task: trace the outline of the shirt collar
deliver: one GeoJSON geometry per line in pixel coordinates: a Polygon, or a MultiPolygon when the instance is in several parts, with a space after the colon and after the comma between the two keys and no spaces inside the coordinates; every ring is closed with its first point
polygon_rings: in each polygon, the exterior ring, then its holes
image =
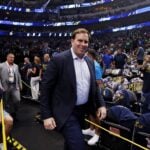
{"type": "Polygon", "coordinates": [[[10,65],[6,60],[6,64],[9,66],[14,66],[14,64],[12,64],[10,65]]]}
{"type": "Polygon", "coordinates": [[[81,59],[79,60],[85,59],[86,55],[84,55],[82,59],[77,56],[74,51],[72,47],[71,49],[71,53],[74,60],[81,59]]]}

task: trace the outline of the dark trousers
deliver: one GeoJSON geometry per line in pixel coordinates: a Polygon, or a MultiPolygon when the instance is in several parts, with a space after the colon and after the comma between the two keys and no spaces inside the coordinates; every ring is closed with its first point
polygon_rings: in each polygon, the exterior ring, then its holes
{"type": "Polygon", "coordinates": [[[81,108],[83,107],[77,107],[73,112],[66,122],[61,131],[62,135],[63,134],[65,141],[64,149],[67,150],[87,150],[86,145],[84,140],[84,136],[83,136],[81,128],[82,128],[81,126],[83,122],[81,121],[84,120],[84,109],[81,108]]]}
{"type": "Polygon", "coordinates": [[[4,102],[5,110],[11,114],[12,113],[16,113],[18,111],[20,103],[20,90],[18,89],[16,89],[15,84],[10,84],[8,89],[4,92],[4,102]]]}

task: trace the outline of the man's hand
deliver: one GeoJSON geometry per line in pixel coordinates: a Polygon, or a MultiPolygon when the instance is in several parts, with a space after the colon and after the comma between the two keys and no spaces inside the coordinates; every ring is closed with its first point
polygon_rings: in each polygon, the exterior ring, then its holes
{"type": "Polygon", "coordinates": [[[52,130],[56,128],[56,123],[53,117],[43,120],[44,122],[44,126],[46,130],[52,130]]]}
{"type": "Polygon", "coordinates": [[[98,108],[97,112],[97,116],[100,120],[105,119],[107,112],[106,107],[103,106],[103,107],[98,108]]]}

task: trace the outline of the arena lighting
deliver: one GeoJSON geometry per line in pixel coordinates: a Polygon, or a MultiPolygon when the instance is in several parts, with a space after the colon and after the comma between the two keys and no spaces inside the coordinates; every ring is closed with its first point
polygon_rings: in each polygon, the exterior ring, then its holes
{"type": "Polygon", "coordinates": [[[112,20],[111,17],[103,17],[99,19],[99,23],[100,22],[112,20]]]}
{"type": "Polygon", "coordinates": [[[50,36],[53,34],[50,32],[49,35],[50,36]]]}
{"type": "Polygon", "coordinates": [[[39,38],[41,35],[41,33],[38,33],[39,38]]]}
{"type": "Polygon", "coordinates": [[[128,12],[120,14],[107,17],[98,18],[86,20],[80,21],[74,21],[70,22],[72,21],[66,22],[58,22],[52,23],[50,22],[46,24],[42,22],[20,22],[4,20],[0,20],[0,24],[8,25],[23,26],[50,26],[54,27],[67,26],[72,26],[84,24],[84,25],[87,24],[92,24],[106,21],[111,20],[113,20],[127,17],[133,15],[135,15],[143,13],[150,12],[150,6],[149,6],[147,7],[146,7],[138,9],[128,12]]]}
{"type": "Polygon", "coordinates": [[[35,34],[34,32],[32,36],[35,36],[35,34]]]}
{"type": "Polygon", "coordinates": [[[91,31],[91,35],[95,34],[94,33],[94,31],[91,31]]]}
{"type": "MultiPolygon", "coordinates": [[[[146,27],[150,27],[150,21],[146,21],[148,22],[145,22],[137,24],[127,26],[110,29],[100,30],[95,30],[92,32],[96,35],[97,34],[99,35],[103,33],[108,33],[121,31],[125,31],[135,29],[146,27]]],[[[14,36],[18,37],[17,36],[21,37],[21,36],[23,37],[24,36],[24,32],[15,32],[14,34],[14,31],[10,31],[13,32],[13,36],[14,36]]],[[[10,32],[4,31],[0,31],[0,36],[6,36],[10,35],[10,32]]],[[[49,33],[44,34],[46,33],[38,33],[38,37],[40,37],[42,34],[42,36],[46,36],[50,35],[50,34],[51,32],[48,34],[49,33]]],[[[68,33],[64,32],[63,34],[62,32],[62,35],[67,36],[71,36],[71,34],[69,31],[68,33]]],[[[52,33],[51,36],[52,36],[56,37],[60,35],[56,33],[52,33]]],[[[31,34],[32,33],[27,33],[28,38],[31,34]]]]}
{"type": "Polygon", "coordinates": [[[67,34],[67,33],[65,33],[64,35],[66,38],[67,34]]]}
{"type": "Polygon", "coordinates": [[[43,13],[44,11],[44,9],[35,9],[34,12],[39,13],[43,13]]]}
{"type": "Polygon", "coordinates": [[[9,10],[12,10],[12,7],[9,7],[9,10]]]}
{"type": "Polygon", "coordinates": [[[60,38],[62,35],[62,33],[59,33],[60,38]]]}
{"type": "Polygon", "coordinates": [[[27,37],[31,36],[30,35],[30,33],[27,33],[27,37]]]}
{"type": "MultiPolygon", "coordinates": [[[[58,9],[68,9],[73,8],[88,7],[95,6],[100,4],[107,3],[114,1],[115,0],[101,0],[93,2],[86,3],[72,4],[59,6],[55,9],[51,10],[52,9],[44,9],[46,8],[45,5],[46,7],[49,1],[50,3],[50,0],[46,2],[43,8],[37,9],[32,9],[32,10],[28,8],[27,9],[27,10],[22,8],[22,10],[20,11],[25,12],[34,12],[38,13],[49,12],[58,13],[58,9]]],[[[0,9],[6,10],[10,8],[8,6],[0,5],[0,9]]],[[[13,6],[11,10],[14,11],[18,10],[20,8],[13,8],[13,6]]],[[[81,0],[77,0],[79,1],[81,0]]]]}
{"type": "Polygon", "coordinates": [[[19,8],[18,11],[21,11],[22,9],[23,8],[19,8]]]}
{"type": "MultiPolygon", "coordinates": [[[[131,30],[136,27],[133,25],[130,26],[129,26],[125,29],[127,30],[131,30]]],[[[138,25],[138,28],[141,28],[143,26],[138,25]]]]}
{"type": "Polygon", "coordinates": [[[146,22],[142,23],[133,25],[126,26],[124,27],[116,28],[112,29],[112,33],[113,32],[123,31],[135,29],[137,28],[141,28],[145,26],[150,26],[150,22],[146,22]]]}
{"type": "Polygon", "coordinates": [[[27,7],[25,11],[27,12],[31,12],[32,11],[28,8],[27,7]]]}
{"type": "Polygon", "coordinates": [[[9,32],[9,35],[12,36],[13,35],[13,31],[9,32]]]}
{"type": "Polygon", "coordinates": [[[12,9],[15,11],[18,9],[16,7],[12,9]]]}
{"type": "Polygon", "coordinates": [[[108,3],[113,1],[115,0],[101,0],[93,2],[85,3],[82,2],[81,4],[80,0],[75,0],[79,2],[75,3],[77,2],[73,2],[76,4],[64,5],[60,6],[57,8],[64,9],[69,9],[74,8],[87,7],[95,6],[101,4],[108,3]]]}

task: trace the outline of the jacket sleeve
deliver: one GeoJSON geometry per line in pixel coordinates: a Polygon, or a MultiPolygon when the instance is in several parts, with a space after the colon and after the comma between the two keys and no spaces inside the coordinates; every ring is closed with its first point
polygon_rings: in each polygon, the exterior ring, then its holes
{"type": "Polygon", "coordinates": [[[22,89],[23,88],[22,83],[21,75],[20,74],[19,69],[17,64],[18,77],[18,83],[19,81],[18,85],[19,83],[19,88],[22,89]]]}
{"type": "Polygon", "coordinates": [[[57,81],[58,71],[58,66],[56,62],[56,59],[53,58],[49,63],[47,67],[47,69],[44,74],[43,76],[41,88],[41,96],[40,100],[41,110],[42,119],[46,119],[50,117],[53,117],[52,110],[52,98],[55,87],[57,81]]]}
{"type": "MultiPolygon", "coordinates": [[[[102,96],[102,90],[98,86],[98,85],[96,85],[96,105],[97,105],[97,108],[102,107],[102,106],[106,106],[105,103],[103,96],[102,96]]],[[[96,83],[97,84],[97,83],[96,83]]]]}

